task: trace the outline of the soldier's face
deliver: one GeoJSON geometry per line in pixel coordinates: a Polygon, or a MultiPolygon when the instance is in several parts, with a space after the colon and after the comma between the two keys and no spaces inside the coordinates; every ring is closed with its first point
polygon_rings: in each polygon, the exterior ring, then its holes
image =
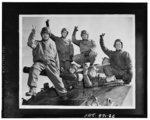
{"type": "Polygon", "coordinates": [[[42,36],[43,41],[44,40],[48,40],[49,38],[49,34],[47,33],[43,33],[42,36]]]}
{"type": "Polygon", "coordinates": [[[68,34],[67,31],[64,31],[61,33],[63,38],[66,38],[68,34]]]}
{"type": "Polygon", "coordinates": [[[122,48],[122,44],[120,42],[116,42],[116,46],[115,44],[116,50],[121,50],[122,48]]]}
{"type": "Polygon", "coordinates": [[[81,36],[83,40],[84,40],[88,39],[88,35],[86,34],[82,34],[82,36],[81,36]]]}

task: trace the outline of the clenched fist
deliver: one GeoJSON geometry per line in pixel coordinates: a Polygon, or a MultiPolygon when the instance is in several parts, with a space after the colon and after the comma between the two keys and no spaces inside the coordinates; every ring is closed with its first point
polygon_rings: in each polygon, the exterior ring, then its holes
{"type": "Polygon", "coordinates": [[[75,32],[78,31],[78,26],[75,26],[74,29],[75,32]]]}
{"type": "Polygon", "coordinates": [[[46,26],[49,27],[49,19],[47,19],[46,22],[46,26]]]}
{"type": "Polygon", "coordinates": [[[32,26],[32,32],[35,33],[36,32],[36,28],[33,24],[32,26]]]}
{"type": "Polygon", "coordinates": [[[103,38],[105,35],[105,33],[102,33],[100,36],[100,38],[103,38]]]}

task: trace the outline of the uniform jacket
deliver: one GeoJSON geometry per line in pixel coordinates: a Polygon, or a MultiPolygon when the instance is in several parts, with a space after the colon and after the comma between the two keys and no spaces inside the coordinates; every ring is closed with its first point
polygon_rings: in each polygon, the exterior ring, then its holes
{"type": "Polygon", "coordinates": [[[100,44],[102,49],[106,55],[110,58],[110,65],[117,70],[122,71],[126,71],[131,70],[132,67],[131,60],[129,53],[125,51],[119,50],[121,51],[114,51],[110,50],[105,47],[103,38],[100,39],[100,44]]]}
{"type": "Polygon", "coordinates": [[[80,52],[83,53],[87,51],[91,50],[95,51],[96,46],[95,41],[91,40],[76,40],[75,38],[71,41],[73,41],[73,43],[80,47],[80,52]]]}
{"type": "Polygon", "coordinates": [[[42,41],[36,40],[34,40],[35,34],[34,32],[31,32],[28,39],[28,43],[27,43],[29,47],[30,47],[34,50],[32,51],[33,55],[33,61],[36,62],[42,62],[46,64],[48,64],[52,61],[56,63],[56,64],[59,69],[59,59],[56,47],[55,42],[50,39],[46,40],[48,41],[40,40],[42,41]]]}
{"type": "Polygon", "coordinates": [[[60,60],[64,61],[69,60],[70,62],[71,58],[71,56],[72,58],[74,54],[74,50],[73,45],[70,40],[64,39],[62,37],[58,37],[54,35],[51,33],[50,38],[54,41],[55,41],[58,53],[59,57],[60,60]]]}

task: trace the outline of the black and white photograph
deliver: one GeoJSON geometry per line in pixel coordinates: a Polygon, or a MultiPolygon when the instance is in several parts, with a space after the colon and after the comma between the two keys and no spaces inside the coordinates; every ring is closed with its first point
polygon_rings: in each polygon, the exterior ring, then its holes
{"type": "Polygon", "coordinates": [[[96,118],[143,117],[147,117],[147,3],[77,3],[9,3],[3,2],[3,24],[2,28],[3,32],[2,47],[3,66],[2,71],[2,87],[3,95],[2,100],[3,104],[2,109],[3,117],[6,118],[16,117],[23,118],[96,118]]]}
{"type": "Polygon", "coordinates": [[[103,108],[135,108],[135,26],[135,15],[105,15],[20,15],[20,29],[20,51],[20,82],[20,90],[19,88],[20,96],[20,108],[32,108],[36,107],[43,108],[64,108],[82,108],[80,109],[89,108],[87,109],[96,108],[100,109],[103,108]]]}

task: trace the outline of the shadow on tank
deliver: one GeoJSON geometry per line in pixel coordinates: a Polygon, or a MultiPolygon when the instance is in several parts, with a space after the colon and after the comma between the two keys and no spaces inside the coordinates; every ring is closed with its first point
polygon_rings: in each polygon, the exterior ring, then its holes
{"type": "MultiPolygon", "coordinates": [[[[131,86],[129,85],[127,85],[127,86],[119,82],[110,82],[102,83],[102,85],[100,86],[96,86],[92,88],[85,88],[83,81],[78,81],[77,79],[79,78],[74,74],[75,75],[65,74],[61,74],[60,76],[63,80],[65,86],[68,92],[69,93],[67,95],[68,99],[62,99],[62,98],[58,96],[56,89],[53,87],[50,88],[48,83],[44,83],[43,87],[40,92],[37,93],[36,96],[32,96],[31,98],[27,100],[23,98],[22,99],[22,105],[57,105],[62,106],[60,105],[71,106],[121,106],[131,86]]],[[[30,68],[28,67],[24,67],[23,72],[25,73],[29,73],[30,68]]],[[[42,75],[46,76],[46,72],[44,71],[42,71],[40,75],[42,75]]]]}
{"type": "Polygon", "coordinates": [[[50,88],[48,83],[45,83],[43,88],[42,88],[40,92],[38,92],[36,96],[33,96],[28,100],[23,99],[23,101],[22,105],[79,105],[85,100],[75,100],[75,97],[76,99],[79,95],[79,91],[76,89],[75,91],[75,89],[68,91],[69,95],[68,93],[68,99],[66,100],[64,100],[60,97],[58,95],[55,88],[52,87],[50,88]]]}

